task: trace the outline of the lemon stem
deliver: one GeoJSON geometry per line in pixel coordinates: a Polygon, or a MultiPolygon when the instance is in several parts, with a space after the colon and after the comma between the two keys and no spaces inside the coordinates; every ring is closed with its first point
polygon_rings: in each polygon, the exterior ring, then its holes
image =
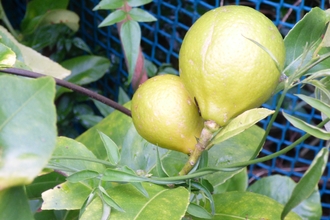
{"type": "Polygon", "coordinates": [[[190,156],[188,160],[182,169],[179,173],[180,177],[181,176],[188,174],[193,168],[196,164],[200,157],[203,151],[205,150],[213,136],[215,132],[217,132],[220,126],[215,122],[211,120],[208,120],[204,122],[204,127],[201,132],[200,138],[199,138],[194,150],[190,156]]]}

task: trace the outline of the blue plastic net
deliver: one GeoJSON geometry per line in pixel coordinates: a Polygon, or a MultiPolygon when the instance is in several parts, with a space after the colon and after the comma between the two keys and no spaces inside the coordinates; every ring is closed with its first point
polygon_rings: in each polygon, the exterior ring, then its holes
{"type": "MultiPolygon", "coordinates": [[[[292,0],[279,0],[269,1],[265,0],[237,1],[201,0],[194,1],[168,0],[158,0],[143,7],[157,18],[157,22],[147,23],[141,23],[142,33],[142,46],[145,57],[157,66],[167,63],[171,64],[174,68],[178,69],[178,54],[183,37],[189,28],[200,15],[211,9],[222,5],[233,4],[246,5],[254,8],[262,12],[273,21],[284,36],[312,7],[329,8],[329,3],[324,0],[316,1],[292,0]]],[[[101,28],[97,27],[109,13],[105,11],[91,11],[100,0],[87,0],[83,1],[71,0],[70,7],[77,12],[81,20],[80,35],[94,51],[101,51],[118,67],[116,72],[109,73],[97,83],[98,88],[103,90],[106,96],[114,98],[118,97],[118,90],[126,80],[127,74],[116,26],[101,28]]],[[[250,182],[265,176],[275,174],[286,175],[297,181],[304,173],[317,153],[326,144],[322,140],[310,138],[286,154],[266,162],[250,166],[249,171],[250,182]]],[[[289,145],[303,135],[304,133],[293,127],[285,120],[279,116],[274,125],[260,156],[266,156],[289,145]]],[[[321,120],[320,113],[304,105],[293,94],[310,92],[310,88],[298,88],[287,95],[282,110],[313,124],[318,124],[321,120]]],[[[319,184],[319,191],[322,199],[323,215],[322,219],[329,219],[330,213],[330,162],[319,184]]],[[[278,94],[263,106],[274,110],[278,94]]],[[[13,4],[20,8],[23,16],[24,0],[15,0],[13,4]]],[[[269,118],[259,123],[262,127],[266,128],[269,118]]],[[[11,21],[19,23],[16,13],[11,21]]]]}

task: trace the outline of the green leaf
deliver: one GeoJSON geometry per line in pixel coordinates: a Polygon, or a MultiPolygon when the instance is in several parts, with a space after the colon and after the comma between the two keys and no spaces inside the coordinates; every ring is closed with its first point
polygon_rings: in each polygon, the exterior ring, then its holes
{"type": "Polygon", "coordinates": [[[72,42],[74,45],[75,46],[80,49],[81,49],[86,52],[90,54],[91,56],[92,54],[92,52],[89,47],[84,40],[78,37],[74,37],[72,40],[72,42]]]}
{"type": "Polygon", "coordinates": [[[1,105],[0,122],[0,190],[12,186],[30,184],[47,163],[55,146],[57,133],[56,128],[56,116],[55,107],[53,103],[55,91],[55,83],[53,79],[49,77],[45,77],[37,79],[31,79],[7,75],[0,75],[0,87],[4,92],[0,93],[0,101],[1,105]]]}
{"type": "Polygon", "coordinates": [[[0,219],[9,219],[7,220],[16,219],[32,220],[34,219],[31,212],[29,205],[28,200],[23,187],[22,186],[18,186],[3,190],[0,190],[0,219]]]}
{"type": "Polygon", "coordinates": [[[53,153],[53,159],[48,163],[58,169],[62,169],[60,170],[67,175],[70,175],[78,171],[85,170],[90,170],[101,173],[105,170],[104,166],[98,163],[90,162],[96,159],[95,155],[90,151],[82,144],[76,141],[69,138],[63,137],[58,137],[56,147],[53,153]],[[55,157],[63,157],[72,158],[70,159],[59,159],[55,157]],[[90,159],[89,161],[83,160],[86,158],[90,159]]]}
{"type": "Polygon", "coordinates": [[[187,212],[188,213],[193,216],[204,219],[212,219],[212,215],[204,208],[196,204],[192,203],[190,203],[188,207],[187,212]]]}
{"type": "Polygon", "coordinates": [[[263,108],[257,108],[249,110],[248,110],[234,118],[223,128],[221,130],[214,138],[210,144],[214,144],[222,142],[242,132],[255,124],[266,117],[274,113],[274,111],[263,108]]]}
{"type": "Polygon", "coordinates": [[[121,9],[118,9],[110,14],[100,23],[98,27],[100,28],[103,27],[112,25],[116,23],[118,23],[126,19],[127,15],[126,12],[121,9]]]}
{"type": "Polygon", "coordinates": [[[149,198],[144,197],[138,192],[129,184],[124,184],[107,190],[108,194],[112,196],[110,197],[117,202],[126,212],[119,212],[114,209],[111,213],[111,219],[134,219],[138,220],[155,219],[181,219],[184,215],[186,211],[189,204],[189,198],[190,194],[188,190],[183,187],[178,187],[172,189],[153,184],[148,183],[144,183],[143,185],[149,194],[149,198]]]}
{"type": "MultiPolygon", "coordinates": [[[[296,70],[304,64],[310,61],[313,51],[306,52],[306,47],[315,50],[317,46],[316,42],[321,43],[321,39],[327,24],[330,20],[329,11],[325,11],[317,7],[313,7],[311,11],[306,14],[290,31],[286,36],[284,40],[286,51],[286,59],[285,66],[289,68],[285,71],[290,75],[296,70]]],[[[318,69],[325,69],[330,67],[330,64],[328,60],[322,62],[318,65],[318,69]]]]}
{"type": "MultiPolygon", "coordinates": [[[[17,57],[20,61],[24,61],[24,66],[28,66],[32,71],[46,75],[52,76],[57,78],[62,79],[70,74],[71,72],[60,65],[49,58],[45,56],[42,55],[36,51],[31,48],[24,45],[18,42],[6,29],[1,26],[0,27],[0,28],[2,39],[4,35],[11,41],[11,44],[6,46],[8,46],[12,48],[12,49],[16,48],[12,46],[13,43],[19,50],[21,55],[17,57]]],[[[18,50],[14,50],[16,54],[18,50]]]]}
{"type": "Polygon", "coordinates": [[[142,9],[138,8],[132,8],[129,12],[130,17],[134,20],[138,22],[150,22],[158,20],[152,15],[148,12],[142,9]]]}
{"type": "Polygon", "coordinates": [[[169,176],[166,172],[165,168],[163,166],[159,153],[159,148],[157,148],[157,162],[156,166],[157,172],[159,177],[167,177],[169,176]]]}
{"type": "Polygon", "coordinates": [[[134,73],[138,57],[140,47],[141,35],[141,30],[139,25],[136,21],[130,20],[128,20],[122,24],[120,31],[120,36],[122,43],[124,51],[128,66],[128,70],[129,74],[127,82],[127,84],[130,84],[134,73]]]}
{"type": "Polygon", "coordinates": [[[22,55],[22,54],[19,48],[18,47],[12,40],[13,37],[9,33],[4,27],[0,25],[0,42],[7,46],[8,47],[16,54],[16,58],[20,61],[22,62],[24,61],[22,55]],[[8,36],[10,35],[11,37],[8,36]]]}
{"type": "Polygon", "coordinates": [[[131,100],[130,98],[124,90],[120,87],[119,87],[118,102],[119,104],[123,105],[131,100]]]}
{"type": "Polygon", "coordinates": [[[329,153],[329,148],[327,147],[323,147],[320,151],[313,160],[313,161],[309,168],[305,173],[293,190],[293,191],[289,200],[286,204],[281,215],[281,218],[283,218],[295,207],[304,200],[311,196],[317,186],[318,183],[321,178],[325,168],[327,164],[329,153]]]}
{"type": "Polygon", "coordinates": [[[80,182],[78,183],[74,183],[66,182],[57,186],[52,189],[48,190],[43,193],[42,194],[43,203],[41,209],[44,210],[60,210],[65,209],[69,210],[80,209],[84,203],[86,199],[92,191],[92,188],[89,186],[80,182]]]}
{"type": "MultiPolygon", "coordinates": [[[[143,186],[142,183],[138,182],[131,182],[130,184],[134,186],[140,193],[146,197],[149,197],[148,193],[143,186]]],[[[133,170],[126,166],[125,166],[121,168],[121,170],[128,173],[135,174],[135,172],[133,170]]]]}
{"type": "Polygon", "coordinates": [[[118,170],[110,169],[106,169],[101,179],[104,181],[119,182],[124,182],[122,183],[129,182],[142,182],[146,180],[146,178],[140,177],[136,175],[131,173],[118,170]]]}
{"type": "MultiPolygon", "coordinates": [[[[291,178],[284,176],[276,175],[271,176],[262,178],[254,183],[249,187],[247,191],[248,191],[264,195],[269,197],[284,205],[287,203],[294,188],[296,184],[291,178]]],[[[316,188],[311,195],[300,203],[299,205],[292,210],[304,219],[317,220],[321,219],[322,211],[321,200],[319,191],[316,188]]]]}
{"type": "Polygon", "coordinates": [[[109,196],[105,189],[101,186],[98,187],[101,193],[102,201],[103,201],[109,206],[117,210],[117,211],[124,212],[125,212],[113,199],[109,196]]]}
{"type": "Polygon", "coordinates": [[[153,1],[151,0],[129,0],[127,1],[129,5],[129,6],[134,7],[136,7],[144,5],[149,3],[153,1]]]}
{"type": "MultiPolygon", "coordinates": [[[[85,55],[83,56],[79,56],[65,61],[60,64],[65,68],[71,70],[71,75],[67,76],[65,80],[78,85],[85,85],[98,80],[109,70],[111,64],[108,58],[98,56],[90,55],[85,55]]],[[[64,88],[60,88],[57,93],[57,97],[65,92],[64,88]]]]}
{"type": "Polygon", "coordinates": [[[56,186],[66,181],[64,176],[60,174],[55,172],[51,172],[51,173],[46,174],[36,177],[32,183],[26,186],[25,187],[26,193],[29,199],[40,199],[43,192],[56,186]]]}
{"type": "Polygon", "coordinates": [[[109,10],[112,9],[116,9],[120,8],[124,6],[124,0],[101,0],[98,5],[97,5],[92,9],[94,10],[109,9],[109,10]]]}
{"type": "Polygon", "coordinates": [[[93,198],[84,211],[85,212],[80,212],[80,215],[78,219],[78,217],[75,219],[84,220],[98,220],[103,219],[103,205],[104,205],[100,197],[99,196],[95,196],[95,198],[93,198]]]}
{"type": "Polygon", "coordinates": [[[118,147],[109,137],[102,132],[100,131],[98,131],[98,132],[103,143],[107,153],[107,157],[109,161],[111,164],[116,165],[119,163],[120,159],[120,155],[118,147]]]}
{"type": "Polygon", "coordinates": [[[111,114],[114,110],[115,109],[97,100],[93,99],[92,100],[97,108],[104,117],[105,117],[111,114]]]}
{"type": "MultiPolygon", "coordinates": [[[[283,205],[272,199],[266,196],[250,192],[225,192],[227,193],[217,194],[213,196],[216,207],[216,212],[213,218],[215,220],[221,220],[244,219],[280,219],[281,212],[283,208],[283,205]]],[[[285,220],[300,220],[301,218],[296,214],[291,211],[285,220]]],[[[209,208],[207,206],[207,211],[209,208]]]]}
{"type": "Polygon", "coordinates": [[[297,98],[298,97],[314,108],[320,111],[326,115],[326,116],[330,118],[330,106],[318,99],[313,98],[302,94],[296,94],[297,98]]]}
{"type": "Polygon", "coordinates": [[[202,184],[196,182],[192,182],[191,185],[192,186],[202,192],[210,202],[211,212],[213,216],[215,212],[215,206],[212,194],[209,190],[208,187],[207,187],[202,184]]]}
{"type": "Polygon", "coordinates": [[[95,171],[91,170],[81,170],[83,171],[79,171],[75,173],[74,173],[66,178],[67,180],[68,181],[72,183],[77,183],[81,181],[89,179],[96,178],[99,176],[99,173],[95,171]]]}
{"type": "Polygon", "coordinates": [[[57,24],[64,24],[70,28],[71,30],[75,32],[78,31],[79,27],[79,16],[75,13],[71,11],[63,9],[56,9],[58,10],[54,10],[48,11],[42,19],[39,25],[39,26],[43,26],[57,24]]]}
{"type": "Polygon", "coordinates": [[[217,179],[218,174],[212,175],[211,175],[206,179],[210,179],[210,180],[214,185],[213,184],[214,189],[213,194],[219,194],[224,192],[235,191],[241,191],[241,192],[245,191],[248,185],[248,179],[247,170],[246,168],[242,168],[242,169],[235,171],[231,177],[224,178],[224,180],[221,180],[217,179]],[[213,176],[212,180],[210,176],[213,176]]]}
{"type": "Polygon", "coordinates": [[[315,126],[309,124],[302,120],[290,115],[283,112],[283,116],[294,126],[302,130],[315,137],[325,140],[329,140],[330,138],[330,132],[326,132],[326,131],[315,126]]]}
{"type": "Polygon", "coordinates": [[[28,2],[25,15],[21,23],[21,27],[24,32],[25,29],[33,19],[46,13],[50,10],[55,9],[66,9],[69,3],[69,0],[59,0],[55,1],[51,0],[33,0],[28,2]]]}
{"type": "Polygon", "coordinates": [[[88,129],[89,128],[95,125],[101,121],[104,118],[93,114],[83,114],[85,115],[81,115],[77,116],[77,118],[82,125],[83,126],[88,129]]]}
{"type": "Polygon", "coordinates": [[[1,43],[0,44],[0,67],[11,67],[15,64],[16,58],[16,54],[8,47],[1,43]]]}

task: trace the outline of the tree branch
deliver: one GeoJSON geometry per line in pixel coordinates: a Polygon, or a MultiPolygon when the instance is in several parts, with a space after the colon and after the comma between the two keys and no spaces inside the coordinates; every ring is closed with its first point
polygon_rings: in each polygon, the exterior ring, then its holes
{"type": "MultiPolygon", "coordinates": [[[[54,78],[55,81],[57,85],[67,88],[80,93],[88,96],[93,99],[97,100],[121,112],[127,115],[127,116],[131,117],[131,111],[123,106],[114,101],[103,96],[97,93],[85,88],[69,82],[60,79],[54,78]]],[[[9,68],[5,69],[0,69],[0,72],[11,74],[28,77],[33,78],[45,77],[46,75],[22,69],[12,68],[9,68]]]]}

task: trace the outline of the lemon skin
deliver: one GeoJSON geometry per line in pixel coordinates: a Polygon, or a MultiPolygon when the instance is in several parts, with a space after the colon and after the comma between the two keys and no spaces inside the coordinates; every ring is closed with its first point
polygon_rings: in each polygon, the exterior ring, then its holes
{"type": "Polygon", "coordinates": [[[146,140],[160,147],[189,154],[194,150],[197,143],[197,139],[200,135],[204,121],[199,114],[198,109],[192,97],[190,97],[181,80],[178,76],[167,74],[150,78],[139,87],[133,96],[131,109],[133,122],[138,133],[146,140]]]}
{"type": "Polygon", "coordinates": [[[210,11],[201,16],[192,26],[187,33],[180,48],[179,59],[179,66],[180,76],[190,94],[197,100],[202,116],[205,120],[213,120],[222,126],[226,125],[231,119],[249,109],[258,107],[270,98],[278,83],[285,59],[285,49],[283,39],[276,27],[268,18],[261,13],[249,7],[243,6],[223,6],[210,11]],[[268,54],[271,53],[274,59],[268,54]]]}

